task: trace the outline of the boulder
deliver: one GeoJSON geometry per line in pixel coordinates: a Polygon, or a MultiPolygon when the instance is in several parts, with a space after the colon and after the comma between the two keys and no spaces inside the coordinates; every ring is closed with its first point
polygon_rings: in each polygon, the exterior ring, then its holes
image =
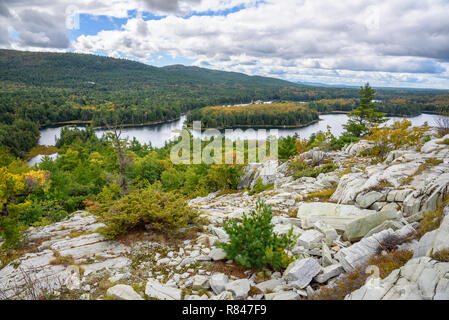
{"type": "Polygon", "coordinates": [[[336,262],[332,257],[331,251],[328,246],[325,242],[322,243],[321,256],[321,265],[325,267],[336,263],[336,262]]]}
{"type": "Polygon", "coordinates": [[[333,241],[338,239],[338,234],[336,230],[331,226],[325,223],[324,221],[320,220],[314,223],[314,228],[318,230],[323,234],[324,234],[325,238],[327,244],[332,244],[333,241]]]}
{"type": "Polygon", "coordinates": [[[257,284],[256,287],[257,288],[261,291],[265,293],[268,291],[274,291],[276,287],[277,287],[284,284],[284,281],[281,279],[271,279],[257,284]]]}
{"type": "Polygon", "coordinates": [[[438,229],[432,231],[427,233],[422,236],[414,250],[414,258],[426,256],[430,256],[431,254],[441,250],[449,248],[449,216],[445,216],[442,221],[438,229]]]}
{"type": "Polygon", "coordinates": [[[345,231],[348,224],[353,221],[359,218],[375,212],[374,210],[356,208],[358,207],[351,205],[344,205],[332,203],[309,203],[303,202],[299,204],[297,216],[301,221],[302,228],[307,229],[313,228],[315,223],[321,220],[321,221],[339,231],[345,231]]]}
{"type": "Polygon", "coordinates": [[[387,198],[386,197],[387,202],[403,202],[409,194],[413,192],[413,189],[402,189],[398,190],[393,190],[388,193],[387,198]]]}
{"type": "Polygon", "coordinates": [[[440,143],[442,142],[447,138],[449,138],[449,135],[447,135],[439,139],[433,139],[425,143],[421,148],[421,152],[426,153],[431,153],[439,149],[441,149],[445,147],[445,145],[440,143]]]}
{"type": "Polygon", "coordinates": [[[228,282],[229,281],[228,276],[222,273],[218,273],[211,276],[210,281],[210,285],[214,293],[218,295],[224,291],[225,291],[226,285],[228,282]]]}
{"type": "Polygon", "coordinates": [[[226,259],[227,254],[226,253],[223,248],[215,248],[210,251],[209,256],[213,261],[217,261],[226,259]]]}
{"type": "Polygon", "coordinates": [[[371,255],[375,254],[380,245],[387,239],[391,237],[400,238],[405,238],[412,233],[416,231],[414,229],[411,225],[407,225],[402,228],[396,231],[394,231],[391,229],[384,230],[369,237],[365,238],[349,247],[341,249],[336,253],[335,257],[340,263],[347,272],[354,270],[355,268],[369,260],[371,255]]]}
{"type": "Polygon", "coordinates": [[[301,289],[306,288],[312,280],[322,269],[319,263],[313,258],[306,258],[304,259],[299,259],[291,263],[284,272],[283,277],[288,283],[288,284],[301,289]]]}
{"type": "Polygon", "coordinates": [[[340,264],[334,264],[326,267],[322,269],[321,273],[317,275],[317,276],[313,279],[319,283],[324,283],[330,279],[335,277],[341,274],[344,270],[343,266],[340,264]]]}
{"type": "Polygon", "coordinates": [[[357,195],[356,200],[356,204],[361,208],[368,208],[374,203],[378,201],[384,201],[386,197],[384,193],[377,191],[371,190],[373,191],[362,192],[357,195]]]}
{"type": "Polygon", "coordinates": [[[267,300],[299,300],[301,297],[301,295],[293,291],[281,291],[280,292],[265,294],[264,296],[266,301],[267,300]]]}
{"type": "Polygon", "coordinates": [[[432,176],[427,179],[425,184],[420,188],[411,193],[404,199],[403,206],[403,211],[405,216],[410,216],[415,214],[421,211],[424,212],[433,211],[437,209],[439,205],[443,202],[444,197],[449,193],[449,172],[443,173],[432,176]]]}
{"type": "Polygon", "coordinates": [[[192,288],[194,290],[209,289],[210,287],[209,278],[205,276],[200,275],[196,275],[193,277],[193,281],[192,288]]]}
{"type": "Polygon", "coordinates": [[[229,236],[223,228],[214,227],[210,227],[211,231],[216,235],[221,242],[228,242],[229,240],[229,236]]]}
{"type": "Polygon", "coordinates": [[[308,230],[303,233],[298,239],[298,243],[299,245],[305,247],[303,248],[310,249],[317,248],[321,247],[321,241],[324,237],[324,236],[321,232],[311,229],[313,230],[308,230]]]}
{"type": "Polygon", "coordinates": [[[250,164],[244,168],[244,173],[240,180],[240,182],[238,186],[237,187],[238,190],[245,189],[249,187],[254,177],[256,168],[259,165],[257,164],[250,164]]]}
{"type": "Polygon", "coordinates": [[[255,168],[253,178],[252,176],[251,182],[249,186],[249,189],[253,189],[258,179],[260,178],[263,184],[266,185],[274,182],[275,181],[278,165],[278,161],[276,160],[268,160],[263,163],[257,167],[255,168]]]}
{"type": "Polygon", "coordinates": [[[379,225],[370,230],[363,238],[365,238],[371,236],[384,230],[391,229],[394,231],[400,229],[405,225],[399,221],[395,220],[388,220],[383,222],[379,225]]]}
{"type": "Polygon", "coordinates": [[[181,300],[181,290],[176,288],[171,287],[161,284],[158,280],[154,279],[149,279],[146,285],[145,292],[145,293],[148,297],[155,298],[161,300],[181,300]]]}
{"type": "Polygon", "coordinates": [[[361,186],[363,186],[368,179],[365,173],[361,172],[354,172],[346,174],[341,178],[337,188],[330,198],[330,200],[340,203],[347,204],[354,204],[357,194],[362,191],[361,186]]]}
{"type": "Polygon", "coordinates": [[[351,156],[357,156],[363,151],[373,146],[373,144],[371,141],[365,140],[360,140],[360,141],[353,143],[350,144],[343,149],[342,148],[343,151],[351,156]]]}
{"type": "Polygon", "coordinates": [[[247,279],[240,279],[227,283],[225,287],[227,291],[231,292],[234,298],[235,299],[239,300],[247,298],[250,290],[250,281],[247,279]]]}
{"type": "Polygon", "coordinates": [[[384,195],[377,201],[381,201],[391,188],[399,188],[405,178],[415,173],[421,163],[417,161],[406,162],[394,164],[387,166],[384,164],[380,164],[366,167],[365,172],[347,174],[342,177],[336,190],[331,197],[330,200],[343,204],[355,204],[358,194],[362,194],[359,199],[359,202],[365,201],[365,205],[366,205],[380,194],[371,193],[367,190],[374,190],[384,195]],[[386,182],[392,186],[379,189],[379,187],[386,182]],[[370,197],[364,198],[365,194],[370,197]]]}
{"type": "Polygon", "coordinates": [[[351,241],[355,241],[359,240],[365,236],[369,231],[383,223],[385,221],[398,219],[399,214],[396,210],[382,209],[381,211],[368,214],[362,217],[356,219],[347,224],[346,228],[345,233],[346,238],[351,241]]]}
{"type": "Polygon", "coordinates": [[[303,153],[302,155],[304,158],[309,160],[310,164],[310,165],[315,166],[321,164],[321,162],[325,159],[326,155],[323,151],[319,150],[319,148],[315,148],[313,149],[303,153]]]}
{"type": "Polygon", "coordinates": [[[120,300],[145,300],[138,294],[137,294],[131,286],[122,284],[119,284],[112,287],[107,290],[106,295],[107,296],[120,300]]]}

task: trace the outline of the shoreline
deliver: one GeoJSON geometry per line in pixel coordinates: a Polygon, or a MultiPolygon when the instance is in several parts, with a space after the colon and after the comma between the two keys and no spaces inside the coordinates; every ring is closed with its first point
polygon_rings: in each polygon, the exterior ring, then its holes
{"type": "MultiPolygon", "coordinates": [[[[318,122],[322,120],[323,119],[318,119],[307,123],[308,124],[297,125],[293,126],[289,125],[283,126],[276,125],[278,126],[266,125],[239,125],[226,127],[202,128],[201,129],[202,132],[206,130],[213,129],[219,130],[234,129],[244,128],[248,129],[249,128],[255,128],[276,129],[292,129],[303,128],[309,126],[318,122]]],[[[193,129],[192,125],[187,123],[186,126],[189,129],[193,129]]]]}
{"type": "MultiPolygon", "coordinates": [[[[74,120],[72,121],[58,122],[46,125],[40,127],[39,130],[50,128],[56,128],[68,126],[75,126],[79,125],[81,126],[85,126],[85,127],[92,123],[92,121],[91,120],[83,121],[74,120]]],[[[156,125],[160,124],[169,123],[180,120],[180,119],[182,115],[181,115],[177,117],[178,118],[167,120],[159,121],[155,121],[143,123],[137,123],[121,124],[122,127],[139,127],[156,125]]],[[[98,129],[108,129],[108,127],[106,126],[96,126],[92,128],[95,130],[98,129]]]]}

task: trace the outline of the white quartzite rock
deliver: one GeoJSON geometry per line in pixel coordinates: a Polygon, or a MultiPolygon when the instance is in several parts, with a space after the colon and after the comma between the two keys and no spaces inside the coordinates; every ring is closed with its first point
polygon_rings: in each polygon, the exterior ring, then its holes
{"type": "Polygon", "coordinates": [[[312,280],[322,269],[319,263],[313,258],[306,258],[304,259],[299,259],[293,262],[288,266],[283,275],[283,278],[287,281],[289,285],[292,285],[301,289],[305,288],[312,280]]]}
{"type": "Polygon", "coordinates": [[[445,216],[438,229],[432,231],[425,234],[421,238],[415,248],[413,249],[414,253],[414,258],[425,256],[430,256],[431,254],[441,250],[449,248],[449,216],[445,216]]]}
{"type": "Polygon", "coordinates": [[[316,222],[315,221],[314,226],[315,228],[325,235],[326,243],[328,244],[332,244],[333,241],[338,239],[338,234],[336,230],[331,226],[327,224],[320,220],[316,222]]]}
{"type": "Polygon", "coordinates": [[[299,300],[301,296],[297,293],[292,291],[280,291],[280,292],[265,294],[265,300],[299,300]]]}
{"type": "Polygon", "coordinates": [[[131,286],[122,284],[119,284],[112,287],[107,290],[106,295],[121,300],[145,300],[138,294],[137,294],[131,286]]]}
{"type": "Polygon", "coordinates": [[[250,290],[250,283],[248,279],[240,279],[227,283],[226,286],[226,291],[230,291],[235,299],[244,299],[248,297],[248,293],[250,290]]]}
{"type": "Polygon", "coordinates": [[[209,256],[211,259],[215,261],[222,260],[226,259],[227,254],[226,253],[222,248],[215,248],[210,251],[209,256]]]}
{"type": "Polygon", "coordinates": [[[321,241],[324,237],[324,236],[321,232],[311,229],[313,230],[308,230],[303,233],[298,239],[298,244],[302,246],[307,249],[311,249],[321,247],[321,241]]]}
{"type": "Polygon", "coordinates": [[[361,208],[368,208],[375,202],[380,201],[384,201],[386,197],[385,194],[377,191],[369,191],[367,192],[362,192],[357,195],[356,200],[357,205],[361,208]]]}
{"type": "Polygon", "coordinates": [[[200,275],[196,275],[193,277],[193,281],[192,288],[194,290],[207,289],[211,286],[210,285],[208,277],[200,275]]]}
{"type": "Polygon", "coordinates": [[[313,228],[315,223],[320,220],[336,229],[336,230],[345,231],[348,224],[353,221],[368,214],[376,212],[374,210],[364,209],[360,209],[352,205],[343,205],[332,203],[308,203],[304,202],[299,204],[297,217],[301,220],[302,228],[306,229],[313,228]]]}
{"type": "Polygon", "coordinates": [[[181,290],[161,284],[160,282],[155,279],[149,279],[146,285],[145,292],[147,296],[161,300],[181,300],[181,290]]]}
{"type": "Polygon", "coordinates": [[[263,292],[265,293],[268,291],[274,291],[276,287],[277,287],[284,284],[285,280],[284,282],[282,279],[271,279],[257,284],[256,287],[257,288],[263,292]]]}
{"type": "Polygon", "coordinates": [[[436,210],[438,206],[442,203],[443,198],[449,193],[449,172],[439,174],[429,178],[423,187],[418,189],[411,193],[404,199],[403,206],[403,210],[406,216],[410,216],[417,213],[421,211],[426,212],[436,210]]]}
{"type": "Polygon", "coordinates": [[[369,231],[378,226],[385,221],[390,220],[398,219],[399,213],[395,210],[385,209],[386,207],[380,211],[371,213],[359,218],[352,221],[346,226],[345,235],[348,240],[352,241],[359,240],[366,235],[369,231]]]}
{"type": "Polygon", "coordinates": [[[342,265],[347,272],[354,270],[358,266],[362,264],[368,260],[371,256],[371,255],[375,254],[380,245],[389,237],[405,237],[411,233],[415,231],[413,227],[409,225],[407,225],[402,228],[396,231],[394,231],[391,229],[384,230],[380,232],[369,237],[365,238],[349,247],[339,250],[335,256],[335,257],[342,265]]]}
{"type": "Polygon", "coordinates": [[[228,282],[229,281],[228,276],[222,273],[218,273],[220,274],[216,274],[212,275],[209,281],[210,283],[210,285],[215,294],[217,294],[217,295],[225,291],[226,285],[228,282]]]}
{"type": "Polygon", "coordinates": [[[344,300],[449,300],[449,263],[438,262],[427,257],[409,260],[407,264],[400,268],[395,270],[388,276],[384,279],[374,279],[359,289],[346,296],[344,300]]]}
{"type": "Polygon", "coordinates": [[[335,277],[339,275],[343,272],[344,272],[344,269],[341,264],[334,264],[323,268],[323,269],[321,273],[315,277],[315,280],[320,283],[324,283],[330,279],[335,277]]]}

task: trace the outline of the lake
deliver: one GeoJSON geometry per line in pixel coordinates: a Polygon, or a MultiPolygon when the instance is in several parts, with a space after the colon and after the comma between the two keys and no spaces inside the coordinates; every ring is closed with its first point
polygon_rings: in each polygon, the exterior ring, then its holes
{"type": "MultiPolygon", "coordinates": [[[[150,143],[154,147],[159,148],[164,146],[165,142],[176,138],[183,127],[183,124],[186,119],[185,114],[176,121],[153,125],[133,127],[125,127],[123,130],[123,137],[127,137],[132,140],[134,136],[141,144],[150,143]]],[[[281,128],[277,130],[280,137],[290,136],[298,133],[301,138],[309,138],[311,134],[321,130],[326,131],[329,125],[334,136],[339,136],[344,130],[343,125],[347,123],[348,117],[344,114],[326,114],[320,116],[320,121],[305,127],[299,128],[281,128]]],[[[41,136],[38,144],[50,146],[55,145],[56,139],[60,137],[61,127],[49,127],[41,130],[41,136]]],[[[442,116],[430,114],[422,114],[418,116],[408,118],[414,126],[421,126],[426,122],[431,126],[436,125],[436,119],[442,116]]],[[[242,128],[243,133],[235,133],[227,136],[230,140],[243,139],[255,139],[255,134],[245,130],[249,128],[242,128]]],[[[96,136],[101,137],[108,129],[96,129],[96,136]]],[[[395,121],[404,119],[400,117],[391,117],[387,124],[391,124],[395,121]]],[[[202,139],[212,136],[212,134],[206,131],[201,134],[202,139]]],[[[194,137],[199,137],[199,133],[194,132],[194,137]]]]}

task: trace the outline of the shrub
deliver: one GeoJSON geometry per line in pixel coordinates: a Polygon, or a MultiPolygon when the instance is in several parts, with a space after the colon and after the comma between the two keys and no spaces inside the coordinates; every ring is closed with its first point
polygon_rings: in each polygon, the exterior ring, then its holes
{"type": "Polygon", "coordinates": [[[426,131],[426,127],[411,127],[411,122],[405,118],[403,121],[397,121],[390,127],[374,127],[370,132],[366,139],[374,142],[374,147],[365,150],[360,154],[363,156],[369,156],[378,158],[380,160],[384,160],[387,154],[392,150],[397,150],[404,146],[409,147],[416,146],[420,146],[424,140],[424,135],[426,131]]]}
{"type": "Polygon", "coordinates": [[[221,243],[217,245],[226,251],[228,257],[244,267],[260,270],[264,268],[271,268],[276,270],[280,270],[287,267],[292,260],[292,258],[286,254],[285,250],[295,243],[292,233],[292,229],[288,235],[279,236],[273,232],[273,225],[271,224],[272,214],[271,206],[266,205],[263,201],[259,200],[257,204],[256,210],[251,211],[249,215],[244,214],[241,223],[234,219],[224,222],[224,228],[230,238],[230,243],[221,243]]]}
{"type": "Polygon", "coordinates": [[[18,223],[16,219],[12,219],[11,217],[2,217],[0,220],[0,236],[5,240],[1,248],[4,249],[8,249],[17,248],[21,243],[23,239],[23,232],[25,228],[22,224],[18,223]]]}
{"type": "Polygon", "coordinates": [[[442,262],[449,262],[449,248],[448,248],[436,252],[432,254],[432,259],[442,262]]]}
{"type": "Polygon", "coordinates": [[[383,240],[379,247],[378,246],[376,254],[381,254],[383,250],[392,251],[396,249],[400,245],[405,242],[405,239],[395,234],[392,234],[383,239],[383,240]]]}
{"type": "Polygon", "coordinates": [[[305,195],[304,194],[303,200],[306,201],[310,201],[316,199],[314,198],[318,198],[320,202],[327,202],[334,192],[335,192],[336,188],[335,186],[334,188],[328,189],[324,189],[316,192],[312,192],[305,195]]]}
{"type": "Polygon", "coordinates": [[[390,252],[386,254],[380,254],[372,256],[368,262],[368,265],[373,265],[379,267],[379,276],[383,279],[387,277],[394,270],[399,268],[407,263],[413,256],[413,252],[406,250],[396,250],[390,252]]]}
{"type": "Polygon", "coordinates": [[[298,151],[297,144],[296,140],[299,138],[296,133],[295,136],[293,136],[281,137],[278,142],[278,155],[279,159],[284,160],[286,160],[296,155],[298,151]]]}
{"type": "Polygon", "coordinates": [[[106,225],[101,231],[107,238],[112,239],[139,225],[144,225],[154,230],[168,235],[178,229],[187,227],[189,223],[197,223],[198,214],[195,210],[189,207],[184,199],[174,193],[157,190],[146,189],[137,191],[130,194],[117,201],[113,202],[111,206],[102,206],[99,210],[95,212],[106,225]]]}
{"type": "Polygon", "coordinates": [[[346,132],[337,139],[332,133],[329,125],[326,132],[320,131],[316,133],[313,133],[307,142],[307,149],[312,149],[316,147],[322,150],[326,151],[335,150],[339,150],[347,144],[354,142],[360,141],[360,138],[353,136],[346,132]]]}
{"type": "Polygon", "coordinates": [[[271,184],[264,185],[261,178],[258,178],[252,190],[250,192],[249,190],[249,195],[253,195],[270,189],[273,189],[274,185],[274,183],[269,183],[271,184]]]}
{"type": "Polygon", "coordinates": [[[377,185],[372,186],[369,188],[365,190],[367,191],[381,191],[387,188],[394,188],[394,186],[387,180],[383,179],[379,181],[377,185]]]}
{"type": "Polygon", "coordinates": [[[436,125],[438,129],[439,133],[440,136],[444,136],[448,134],[449,134],[449,110],[448,110],[444,108],[440,108],[439,112],[437,112],[441,115],[436,121],[436,125]]]}
{"type": "Polygon", "coordinates": [[[207,179],[211,185],[210,188],[213,190],[217,190],[223,188],[237,189],[238,184],[240,183],[240,179],[243,174],[243,170],[244,166],[242,165],[229,165],[223,164],[221,165],[212,165],[208,171],[207,175],[207,179]]]}
{"type": "Polygon", "coordinates": [[[339,167],[332,162],[323,164],[322,166],[313,167],[309,165],[302,159],[298,159],[290,163],[289,167],[293,172],[293,177],[296,179],[303,177],[312,177],[316,178],[320,173],[327,173],[335,170],[339,167]]]}
{"type": "Polygon", "coordinates": [[[360,288],[365,284],[366,280],[370,275],[364,272],[366,267],[364,264],[364,268],[360,267],[352,271],[345,274],[343,278],[336,283],[334,287],[326,286],[322,287],[312,295],[311,300],[344,300],[345,296],[356,290],[360,288]]]}

